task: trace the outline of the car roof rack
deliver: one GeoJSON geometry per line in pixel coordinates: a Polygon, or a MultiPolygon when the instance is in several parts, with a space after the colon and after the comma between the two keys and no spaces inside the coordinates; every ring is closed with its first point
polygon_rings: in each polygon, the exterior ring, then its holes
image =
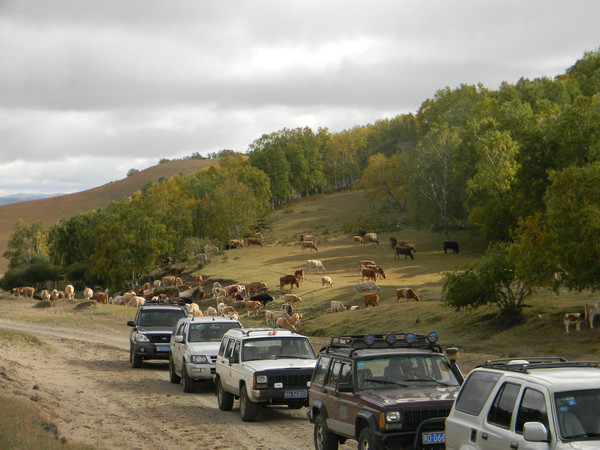
{"type": "Polygon", "coordinates": [[[187,302],[183,299],[177,299],[161,298],[158,298],[154,299],[145,300],[144,305],[164,305],[181,306],[185,306],[185,304],[189,302],[187,302]]]}
{"type": "Polygon", "coordinates": [[[522,373],[530,373],[530,369],[536,369],[588,367],[600,368],[600,361],[569,361],[562,357],[527,357],[529,358],[511,359],[505,359],[489,360],[477,367],[512,371],[522,373]]]}
{"type": "Polygon", "coordinates": [[[347,351],[350,357],[355,350],[372,349],[412,348],[432,349],[442,354],[442,349],[440,345],[436,344],[438,337],[437,332],[431,332],[426,335],[422,334],[408,333],[366,334],[368,335],[340,335],[332,336],[329,345],[320,350],[328,353],[334,351],[339,352],[347,351]]]}
{"type": "Polygon", "coordinates": [[[273,334],[274,335],[282,331],[284,332],[288,332],[291,334],[297,334],[296,331],[288,329],[282,328],[250,328],[248,329],[239,329],[239,331],[241,331],[244,336],[249,336],[254,333],[268,332],[273,334]]]}

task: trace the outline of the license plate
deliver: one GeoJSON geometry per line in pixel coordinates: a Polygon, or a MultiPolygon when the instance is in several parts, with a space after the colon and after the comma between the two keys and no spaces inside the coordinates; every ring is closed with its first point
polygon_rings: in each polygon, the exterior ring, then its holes
{"type": "Polygon", "coordinates": [[[426,433],[422,433],[422,442],[424,445],[433,444],[440,444],[445,443],[445,433],[443,432],[430,432],[426,433]]]}
{"type": "Polygon", "coordinates": [[[297,390],[295,391],[285,391],[284,394],[284,398],[287,399],[304,399],[308,397],[308,391],[306,390],[297,390]]]}
{"type": "Polygon", "coordinates": [[[170,346],[168,345],[164,346],[159,345],[158,347],[157,345],[157,351],[160,352],[169,352],[170,350],[170,346]]]}

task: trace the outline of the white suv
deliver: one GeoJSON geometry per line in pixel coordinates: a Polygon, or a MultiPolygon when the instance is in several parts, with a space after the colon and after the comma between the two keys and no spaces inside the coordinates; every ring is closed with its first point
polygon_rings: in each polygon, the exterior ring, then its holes
{"type": "Polygon", "coordinates": [[[489,361],[472,371],[466,379],[446,421],[446,448],[451,449],[579,449],[600,448],[600,362],[568,362],[561,358],[528,358],[524,360],[501,360],[489,361]]]}
{"type": "Polygon", "coordinates": [[[215,364],[217,352],[223,336],[227,331],[233,328],[243,328],[241,323],[228,317],[187,317],[179,320],[176,325],[171,336],[170,346],[169,373],[171,383],[178,383],[183,380],[183,392],[194,392],[196,380],[212,381],[215,371],[215,364]]]}
{"type": "Polygon", "coordinates": [[[260,329],[233,329],[225,333],[217,356],[215,382],[219,408],[225,411],[231,411],[235,397],[240,399],[240,413],[243,421],[255,421],[259,404],[267,405],[272,404],[285,405],[294,410],[308,405],[308,389],[316,361],[316,357],[308,338],[286,329],[260,329]]]}

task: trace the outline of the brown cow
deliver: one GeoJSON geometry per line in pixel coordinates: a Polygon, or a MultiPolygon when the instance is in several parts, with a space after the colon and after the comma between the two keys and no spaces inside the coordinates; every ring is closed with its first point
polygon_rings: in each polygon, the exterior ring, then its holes
{"type": "Polygon", "coordinates": [[[247,240],[248,246],[255,245],[262,247],[263,245],[261,239],[257,238],[250,238],[250,236],[247,240]]]}
{"type": "Polygon", "coordinates": [[[361,271],[363,281],[365,280],[365,276],[368,280],[376,281],[377,279],[377,273],[375,270],[367,268],[362,268],[361,271]]]}
{"type": "Polygon", "coordinates": [[[302,241],[301,245],[303,250],[306,249],[313,249],[318,252],[318,248],[315,242],[311,241],[302,241]]]}
{"type": "Polygon", "coordinates": [[[298,303],[302,303],[302,299],[298,296],[294,294],[285,294],[284,298],[284,302],[287,303],[294,304],[298,303]]]}
{"type": "Polygon", "coordinates": [[[177,277],[169,275],[170,276],[163,276],[161,280],[162,286],[171,286],[176,285],[176,281],[177,277]]]}
{"type": "Polygon", "coordinates": [[[20,292],[23,296],[33,298],[33,297],[35,290],[33,287],[21,287],[20,290],[20,292]]]}
{"type": "Polygon", "coordinates": [[[297,269],[294,274],[298,281],[303,281],[304,279],[304,270],[302,269],[297,269]]]}
{"type": "Polygon", "coordinates": [[[295,331],[296,329],[294,325],[289,320],[284,317],[279,317],[276,321],[275,323],[277,327],[282,328],[291,329],[295,331]]]}
{"type": "Polygon", "coordinates": [[[192,289],[190,288],[192,287],[187,284],[183,284],[178,286],[177,285],[178,293],[181,294],[183,292],[192,289]]]}
{"type": "Polygon", "coordinates": [[[354,243],[355,242],[356,242],[360,244],[364,244],[364,241],[362,237],[360,236],[353,236],[354,243]]]}
{"type": "Polygon", "coordinates": [[[292,289],[294,284],[299,288],[299,282],[297,278],[293,275],[286,275],[281,277],[280,278],[280,290],[282,291],[284,290],[284,286],[288,284],[290,285],[290,289],[292,289]]]}
{"type": "Polygon", "coordinates": [[[108,295],[104,292],[97,292],[90,298],[93,300],[94,300],[99,303],[108,304],[108,295]]]}
{"type": "Polygon", "coordinates": [[[197,275],[196,274],[195,279],[196,284],[200,285],[201,284],[203,279],[202,275],[197,275]]]}
{"type": "Polygon", "coordinates": [[[383,279],[386,279],[386,275],[384,270],[382,266],[380,265],[367,265],[366,268],[373,269],[377,274],[381,275],[383,279]]]}
{"type": "Polygon", "coordinates": [[[400,298],[406,298],[407,303],[410,299],[415,299],[418,303],[420,300],[418,296],[414,291],[413,289],[409,288],[398,288],[400,289],[396,289],[396,293],[397,301],[398,303],[400,298]]]}
{"type": "Polygon", "coordinates": [[[566,329],[566,333],[569,334],[569,324],[575,324],[577,331],[581,331],[581,325],[585,323],[585,313],[565,313],[563,317],[563,321],[566,329]]]}
{"type": "Polygon", "coordinates": [[[379,302],[379,295],[376,293],[368,293],[363,295],[365,306],[366,309],[369,306],[375,307],[378,306],[379,302]]]}
{"type": "Polygon", "coordinates": [[[258,301],[251,301],[251,300],[245,302],[245,307],[247,314],[248,318],[249,317],[251,312],[254,312],[256,316],[258,316],[258,312],[262,306],[260,302],[258,301]]]}
{"type": "Polygon", "coordinates": [[[228,243],[230,248],[242,248],[244,247],[244,243],[243,239],[230,239],[228,243]]]}
{"type": "Polygon", "coordinates": [[[255,281],[257,282],[252,282],[244,284],[245,288],[245,289],[249,296],[253,292],[256,294],[268,290],[268,286],[265,282],[259,281],[255,281]]]}

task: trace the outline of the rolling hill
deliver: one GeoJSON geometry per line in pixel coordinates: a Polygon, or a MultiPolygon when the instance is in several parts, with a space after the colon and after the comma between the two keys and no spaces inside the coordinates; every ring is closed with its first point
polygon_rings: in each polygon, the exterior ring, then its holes
{"type": "MultiPolygon", "coordinates": [[[[20,218],[28,223],[42,220],[46,227],[51,226],[62,218],[69,217],[78,212],[84,212],[104,207],[114,200],[127,197],[139,190],[148,182],[156,182],[162,177],[168,178],[177,174],[186,175],[200,170],[216,163],[214,159],[199,160],[195,159],[177,160],[164,163],[148,168],[121,180],[111,182],[99,187],[76,193],[49,198],[10,204],[0,207],[0,255],[7,251],[7,244],[14,230],[14,225],[20,218]]],[[[0,274],[4,273],[8,266],[8,260],[0,256],[0,274]]]]}

